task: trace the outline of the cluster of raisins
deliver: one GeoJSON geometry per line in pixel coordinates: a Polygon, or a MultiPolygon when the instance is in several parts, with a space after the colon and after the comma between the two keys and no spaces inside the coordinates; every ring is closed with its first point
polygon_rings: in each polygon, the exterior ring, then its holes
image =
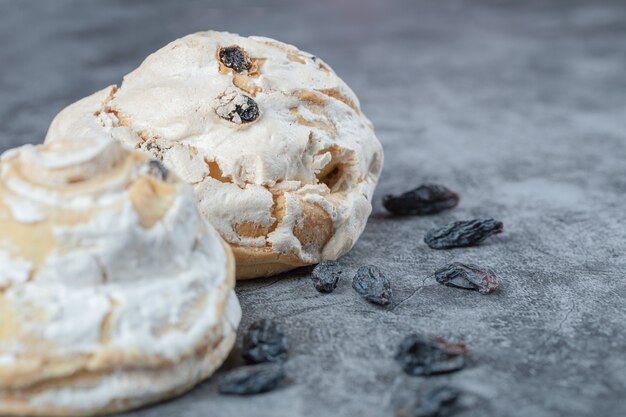
{"type": "MultiPolygon", "coordinates": [[[[396,360],[407,374],[415,376],[426,376],[459,371],[465,366],[467,351],[465,345],[450,343],[440,338],[434,338],[412,333],[402,341],[395,356],[396,360]]],[[[458,194],[441,185],[426,184],[397,196],[391,195],[383,196],[383,207],[393,215],[431,215],[456,207],[459,201],[458,194]]],[[[464,221],[458,221],[427,231],[423,241],[432,249],[450,249],[477,245],[489,237],[503,231],[503,223],[492,219],[476,219],[464,221]]],[[[436,271],[434,275],[437,282],[446,286],[477,291],[482,294],[489,294],[495,292],[499,285],[499,279],[492,270],[474,265],[454,262],[436,271]]],[[[460,391],[447,386],[430,388],[419,393],[416,402],[408,409],[400,410],[398,416],[443,416],[454,411],[460,391]]]]}
{"type": "MultiPolygon", "coordinates": [[[[259,106],[253,98],[240,93],[234,96],[231,94],[225,94],[222,101],[216,110],[217,114],[224,119],[237,124],[244,124],[254,122],[260,115],[259,106]]],[[[242,73],[251,69],[252,62],[245,51],[240,47],[236,45],[225,47],[218,48],[218,58],[223,66],[231,69],[237,73],[242,73]]]]}
{"type": "Polygon", "coordinates": [[[220,393],[231,395],[253,395],[268,392],[278,387],[286,378],[284,363],[288,357],[288,343],[286,334],[281,325],[270,320],[264,319],[252,324],[244,336],[242,356],[248,365],[234,369],[221,375],[218,381],[218,389],[220,393]]]}
{"type": "MultiPolygon", "coordinates": [[[[401,344],[395,357],[407,374],[425,376],[458,371],[465,366],[467,350],[464,345],[449,343],[442,339],[413,334],[406,337],[401,344]]],[[[425,214],[434,214],[455,207],[459,201],[458,194],[441,185],[427,184],[398,196],[386,195],[383,200],[384,207],[394,215],[425,214]]],[[[491,219],[479,219],[452,223],[428,232],[424,240],[432,249],[444,249],[476,245],[492,235],[503,231],[503,223],[491,219]]],[[[492,293],[498,288],[499,281],[494,272],[474,265],[455,262],[435,272],[436,281],[447,286],[479,291],[482,295],[492,293]]],[[[359,268],[351,284],[356,292],[369,302],[381,305],[389,305],[392,299],[391,282],[374,264],[359,268]]],[[[331,293],[337,286],[343,271],[337,261],[324,261],[316,266],[312,273],[312,278],[315,288],[322,293],[331,293]]],[[[435,395],[424,402],[426,408],[431,407],[437,408],[449,405],[455,401],[458,394],[452,395],[452,389],[447,388],[442,391],[441,399],[435,395]]]]}
{"type": "MultiPolygon", "coordinates": [[[[384,306],[391,304],[392,298],[391,281],[381,272],[379,268],[373,265],[368,265],[359,268],[352,280],[352,286],[355,291],[366,300],[372,303],[384,306]]],[[[330,293],[335,289],[342,274],[342,270],[338,262],[334,261],[323,261],[314,268],[311,277],[315,288],[322,293],[330,293]]]]}
{"type": "MultiPolygon", "coordinates": [[[[456,207],[460,199],[458,194],[441,185],[433,184],[425,184],[399,195],[387,195],[383,197],[383,206],[391,213],[395,215],[426,215],[439,213],[442,211],[456,207]]],[[[431,249],[447,249],[465,247],[477,245],[492,235],[503,233],[503,223],[492,219],[475,219],[464,221],[456,221],[428,231],[423,240],[431,249]]],[[[473,265],[463,264],[455,262],[435,272],[437,282],[452,287],[475,290],[483,294],[493,293],[499,285],[499,280],[493,271],[473,265]]]]}

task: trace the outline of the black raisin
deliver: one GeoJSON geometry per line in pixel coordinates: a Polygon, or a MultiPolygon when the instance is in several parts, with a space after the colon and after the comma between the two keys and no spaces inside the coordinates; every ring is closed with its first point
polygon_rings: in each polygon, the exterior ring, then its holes
{"type": "Polygon", "coordinates": [[[233,90],[227,91],[218,98],[215,104],[215,110],[218,116],[237,124],[252,122],[258,118],[260,114],[258,105],[252,98],[233,90]]]}
{"type": "Polygon", "coordinates": [[[257,364],[259,365],[246,366],[235,369],[221,376],[218,380],[218,389],[220,393],[232,395],[250,395],[262,393],[270,391],[276,388],[285,378],[285,371],[283,366],[278,364],[257,364]]]}
{"type": "Polygon", "coordinates": [[[287,338],[282,326],[270,320],[263,319],[255,322],[249,327],[247,332],[244,336],[243,343],[243,350],[242,355],[247,362],[253,364],[267,362],[281,362],[286,360],[288,356],[288,349],[287,338]]]}
{"type": "Polygon", "coordinates": [[[435,387],[429,387],[419,392],[415,401],[410,408],[401,410],[396,417],[447,417],[452,415],[459,409],[456,405],[458,399],[461,394],[459,390],[448,386],[439,386],[435,387]]]}
{"type": "Polygon", "coordinates": [[[459,200],[458,194],[441,185],[430,184],[426,184],[397,196],[391,195],[387,195],[383,197],[383,206],[390,212],[398,215],[415,214],[420,215],[435,214],[445,210],[457,207],[459,200]]]}
{"type": "Polygon", "coordinates": [[[219,58],[223,65],[234,70],[234,71],[239,72],[247,71],[250,67],[250,61],[246,54],[240,47],[236,46],[232,46],[228,47],[222,48],[219,51],[219,58]]]}
{"type": "Polygon", "coordinates": [[[156,160],[150,160],[148,167],[148,173],[149,175],[162,181],[166,181],[169,175],[169,171],[160,161],[156,160]]]}
{"type": "Polygon", "coordinates": [[[352,287],[363,297],[370,302],[382,305],[387,305],[391,303],[392,294],[390,281],[382,273],[376,266],[370,265],[359,268],[352,282],[352,287]]]}
{"type": "Polygon", "coordinates": [[[259,111],[258,106],[255,101],[251,98],[246,96],[246,103],[240,105],[236,105],[235,110],[238,115],[243,123],[248,123],[256,120],[259,115],[259,111]]]}
{"type": "Polygon", "coordinates": [[[400,363],[405,373],[415,376],[425,376],[453,372],[462,369],[465,365],[465,355],[467,351],[465,345],[448,343],[444,339],[428,337],[416,334],[411,334],[404,339],[399,347],[395,357],[396,361],[400,363]]]}
{"type": "Polygon", "coordinates": [[[331,293],[337,287],[338,281],[342,274],[342,270],[338,263],[334,261],[323,261],[315,267],[312,273],[312,278],[315,288],[322,293],[331,293]]]}
{"type": "Polygon", "coordinates": [[[499,280],[492,270],[479,267],[475,265],[456,262],[436,271],[435,276],[437,282],[447,286],[471,290],[476,290],[482,294],[488,294],[496,291],[499,285],[499,280]]]}
{"type": "Polygon", "coordinates": [[[443,249],[476,245],[484,240],[491,235],[503,232],[503,223],[492,219],[476,219],[478,220],[460,221],[454,222],[439,228],[431,230],[427,233],[424,239],[425,243],[431,248],[436,249],[443,249]]]}

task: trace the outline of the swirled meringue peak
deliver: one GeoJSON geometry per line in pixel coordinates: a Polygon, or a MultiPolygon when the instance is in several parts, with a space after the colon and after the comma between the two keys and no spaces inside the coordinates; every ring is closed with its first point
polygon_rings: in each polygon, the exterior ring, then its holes
{"type": "Polygon", "coordinates": [[[6,152],[0,159],[0,415],[87,415],[120,411],[164,399],[185,391],[212,373],[232,348],[241,310],[234,294],[234,263],[230,249],[198,212],[193,189],[160,164],[107,138],[85,138],[35,146],[29,145],[6,152]]]}

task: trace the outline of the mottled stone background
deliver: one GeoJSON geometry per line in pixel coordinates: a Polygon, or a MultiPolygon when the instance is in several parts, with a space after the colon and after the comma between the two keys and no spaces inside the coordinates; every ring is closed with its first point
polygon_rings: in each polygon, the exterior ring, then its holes
{"type": "Polygon", "coordinates": [[[199,30],[214,29],[276,37],[322,57],[354,88],[386,149],[386,163],[368,228],[352,252],[341,260],[350,277],[359,265],[375,263],[392,279],[395,301],[389,309],[367,304],[354,293],[347,278],[332,295],[319,295],[311,286],[308,269],[237,286],[244,313],[243,326],[262,316],[284,323],[290,337],[289,384],[271,394],[247,398],[218,396],[212,379],[180,399],[127,415],[139,417],[286,416],[390,417],[423,386],[446,382],[467,392],[459,416],[626,416],[625,252],[626,248],[626,1],[434,1],[281,1],[277,0],[201,1],[69,1],[0,0],[0,149],[42,140],[51,118],[66,105],[109,84],[118,82],[148,54],[175,38],[199,30]],[[402,337],[415,330],[466,342],[473,353],[470,366],[459,373],[428,379],[406,377],[391,358],[402,337]],[[463,194],[459,208],[440,216],[389,218],[379,204],[383,193],[404,191],[425,181],[441,182],[463,194]],[[425,232],[437,224],[482,216],[496,217],[505,223],[506,232],[475,248],[433,252],[421,241],[425,232]],[[503,279],[501,291],[491,296],[440,286],[431,275],[436,268],[456,259],[493,267],[503,279]]]}

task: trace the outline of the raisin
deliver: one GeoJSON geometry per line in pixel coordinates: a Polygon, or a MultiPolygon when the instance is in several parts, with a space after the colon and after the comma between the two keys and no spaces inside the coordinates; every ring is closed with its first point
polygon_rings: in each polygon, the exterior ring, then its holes
{"type": "Polygon", "coordinates": [[[457,207],[459,200],[458,194],[441,185],[430,184],[426,184],[397,196],[391,195],[387,195],[383,197],[383,205],[391,213],[399,215],[414,214],[420,215],[435,214],[445,210],[457,207]]]}
{"type": "Polygon", "coordinates": [[[431,230],[427,233],[424,239],[425,243],[432,249],[441,249],[470,246],[475,245],[481,242],[491,235],[503,232],[503,223],[492,219],[476,219],[478,220],[460,221],[454,222],[439,228],[431,230]]]}
{"type": "Polygon", "coordinates": [[[396,354],[395,359],[402,367],[405,373],[415,376],[425,376],[453,372],[460,370],[465,366],[465,355],[467,350],[464,344],[455,344],[449,343],[441,338],[436,338],[428,337],[416,334],[411,334],[404,339],[400,345],[396,354]]]}
{"type": "Polygon", "coordinates": [[[219,55],[219,59],[222,63],[225,66],[232,69],[237,72],[241,72],[246,71],[250,68],[251,63],[247,55],[240,47],[236,46],[229,46],[231,47],[220,48],[218,55],[219,55]]]}
{"type": "Polygon", "coordinates": [[[252,98],[235,91],[227,91],[217,99],[215,111],[221,117],[234,123],[240,124],[245,123],[249,123],[257,119],[260,114],[258,106],[256,102],[252,98]]]}
{"type": "Polygon", "coordinates": [[[167,180],[169,175],[169,171],[160,161],[156,160],[151,160],[148,165],[148,174],[153,177],[163,181],[167,180]]]}
{"type": "Polygon", "coordinates": [[[235,369],[221,376],[218,381],[218,389],[220,393],[232,395],[250,395],[262,393],[270,391],[276,388],[285,378],[285,371],[283,366],[278,364],[257,364],[259,365],[246,366],[235,369]]]}
{"type": "Polygon", "coordinates": [[[341,276],[342,271],[338,263],[334,261],[323,261],[315,267],[312,273],[312,278],[315,288],[322,293],[331,293],[337,286],[338,281],[341,276]]]}
{"type": "Polygon", "coordinates": [[[445,417],[450,416],[457,411],[456,403],[461,394],[459,390],[448,386],[439,386],[435,387],[430,387],[420,391],[410,408],[401,410],[396,417],[445,417]]]}
{"type": "Polygon", "coordinates": [[[240,105],[236,105],[236,112],[244,123],[252,122],[258,117],[259,113],[258,105],[256,103],[252,98],[246,96],[246,103],[240,105]]]}
{"type": "Polygon", "coordinates": [[[359,268],[352,282],[352,287],[363,297],[370,302],[382,305],[387,305],[391,303],[392,294],[390,281],[382,273],[376,266],[370,265],[359,268]]]}
{"type": "Polygon", "coordinates": [[[499,285],[499,280],[493,271],[489,269],[485,269],[475,265],[456,262],[440,269],[435,272],[435,278],[439,283],[447,286],[471,290],[476,290],[482,294],[488,294],[496,291],[499,285]]]}
{"type": "Polygon", "coordinates": [[[288,349],[287,338],[283,329],[280,325],[270,320],[264,319],[255,322],[249,327],[247,332],[244,336],[243,343],[243,350],[242,355],[247,362],[253,364],[267,362],[281,362],[286,360],[288,356],[288,349]]]}

